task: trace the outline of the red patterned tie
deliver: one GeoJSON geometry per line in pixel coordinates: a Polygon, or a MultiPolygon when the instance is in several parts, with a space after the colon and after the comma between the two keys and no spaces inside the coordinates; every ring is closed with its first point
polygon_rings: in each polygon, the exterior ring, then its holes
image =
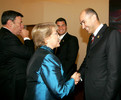
{"type": "Polygon", "coordinates": [[[95,42],[94,41],[95,36],[93,34],[92,36],[91,43],[95,42]]]}

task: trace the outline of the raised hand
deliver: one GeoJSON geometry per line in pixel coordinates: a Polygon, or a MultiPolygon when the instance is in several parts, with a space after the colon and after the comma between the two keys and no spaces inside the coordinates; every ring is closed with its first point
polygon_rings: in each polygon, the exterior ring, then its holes
{"type": "Polygon", "coordinates": [[[25,29],[22,29],[21,33],[19,34],[23,37],[21,38],[29,37],[29,31],[25,29]]]}

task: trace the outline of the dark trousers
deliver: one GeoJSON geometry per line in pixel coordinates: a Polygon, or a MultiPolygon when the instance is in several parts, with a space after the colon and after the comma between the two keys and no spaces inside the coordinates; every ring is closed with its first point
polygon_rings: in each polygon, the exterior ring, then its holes
{"type": "Polygon", "coordinates": [[[15,96],[16,94],[16,100],[23,100],[26,87],[26,79],[18,79],[20,80],[16,80],[16,88],[15,86],[16,90],[14,91],[16,91],[15,96]]]}

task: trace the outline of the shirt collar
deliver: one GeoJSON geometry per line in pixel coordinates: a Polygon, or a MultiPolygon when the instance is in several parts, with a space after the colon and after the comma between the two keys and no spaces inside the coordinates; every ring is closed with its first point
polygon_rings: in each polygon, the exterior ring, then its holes
{"type": "Polygon", "coordinates": [[[101,28],[103,27],[103,24],[100,24],[100,25],[95,31],[93,34],[95,35],[93,36],[96,36],[101,28]]]}
{"type": "Polygon", "coordinates": [[[59,37],[60,42],[61,41],[63,37],[68,33],[66,31],[66,33],[60,36],[59,37]]]}

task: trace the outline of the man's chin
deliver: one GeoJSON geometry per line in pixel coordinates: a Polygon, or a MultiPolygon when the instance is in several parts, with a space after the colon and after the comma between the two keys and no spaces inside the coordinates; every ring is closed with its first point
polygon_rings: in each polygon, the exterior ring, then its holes
{"type": "Polygon", "coordinates": [[[65,33],[58,33],[60,36],[64,34],[65,33]]]}

